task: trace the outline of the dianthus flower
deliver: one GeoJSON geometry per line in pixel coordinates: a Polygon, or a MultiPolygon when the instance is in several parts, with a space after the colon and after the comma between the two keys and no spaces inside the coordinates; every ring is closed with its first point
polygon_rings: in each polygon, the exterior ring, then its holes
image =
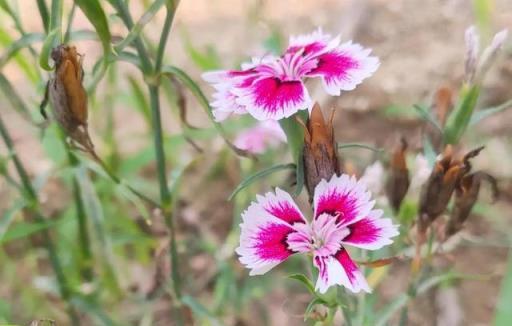
{"type": "Polygon", "coordinates": [[[307,78],[320,77],[326,92],[331,95],[340,95],[341,91],[352,90],[366,78],[371,76],[379,66],[379,59],[370,55],[371,50],[350,41],[340,44],[339,37],[333,38],[319,29],[313,33],[290,38],[288,48],[280,57],[268,56],[253,59],[251,63],[242,64],[241,70],[222,70],[203,73],[203,79],[212,84],[216,91],[213,96],[214,100],[211,104],[216,121],[222,121],[232,114],[244,114],[248,113],[258,120],[279,120],[290,116],[300,110],[311,109],[312,102],[305,84],[307,78]]]}
{"type": "Polygon", "coordinates": [[[342,285],[354,292],[371,291],[365,278],[349,255],[345,245],[370,250],[376,250],[392,243],[391,238],[398,235],[397,226],[388,218],[382,218],[383,210],[374,209],[375,201],[369,200],[371,196],[364,184],[345,174],[340,176],[333,176],[329,181],[323,180],[315,187],[313,204],[314,212],[312,221],[307,221],[289,194],[277,188],[275,193],[268,193],[264,196],[258,196],[257,201],[252,203],[242,215],[240,245],[236,251],[239,255],[240,262],[251,270],[249,275],[259,275],[265,273],[292,255],[302,253],[311,255],[319,274],[315,289],[324,294],[331,285],[342,285]]]}
{"type": "Polygon", "coordinates": [[[277,122],[272,120],[262,121],[256,125],[239,133],[234,141],[234,145],[243,150],[248,151],[253,154],[260,154],[269,148],[275,147],[281,143],[288,141],[285,134],[277,122]]]}

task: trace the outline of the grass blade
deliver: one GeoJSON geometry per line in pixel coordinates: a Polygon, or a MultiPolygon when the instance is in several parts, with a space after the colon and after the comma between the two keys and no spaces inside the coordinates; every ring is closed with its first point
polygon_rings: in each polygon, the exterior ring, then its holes
{"type": "Polygon", "coordinates": [[[107,19],[106,15],[98,0],[75,0],[75,2],[91,23],[94,27],[98,34],[102,43],[103,48],[105,54],[110,52],[111,36],[107,19]]]}
{"type": "Polygon", "coordinates": [[[296,164],[290,163],[288,164],[281,164],[275,165],[271,167],[260,171],[244,179],[235,189],[231,194],[228,199],[229,201],[233,199],[238,193],[259,179],[263,178],[275,172],[288,169],[294,169],[296,164]]]}

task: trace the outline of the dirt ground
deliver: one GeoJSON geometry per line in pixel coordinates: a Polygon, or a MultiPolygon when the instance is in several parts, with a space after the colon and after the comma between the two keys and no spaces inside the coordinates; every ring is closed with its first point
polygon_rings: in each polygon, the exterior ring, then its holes
{"type": "MultiPolygon", "coordinates": [[[[386,116],[385,110],[392,105],[407,107],[419,102],[429,103],[433,92],[441,85],[458,86],[462,79],[464,66],[464,30],[475,21],[474,14],[468,0],[375,0],[371,1],[325,0],[181,0],[168,47],[168,60],[187,71],[198,81],[201,72],[187,57],[183,40],[185,33],[197,49],[212,44],[218,52],[225,67],[232,67],[241,60],[264,51],[261,44],[276,25],[284,35],[308,32],[320,26],[332,34],[341,33],[343,39],[351,39],[373,49],[381,61],[381,66],[375,75],[354,91],[335,99],[326,97],[316,84],[312,96],[325,108],[336,107],[336,138],[341,142],[362,142],[384,147],[390,147],[401,134],[406,135],[413,147],[420,147],[420,124],[415,118],[386,116]]],[[[456,269],[466,273],[490,275],[487,281],[465,280],[457,284],[455,298],[449,299],[448,304],[460,305],[464,318],[464,325],[489,325],[492,320],[501,278],[505,270],[507,248],[496,246],[462,246],[447,258],[455,261],[456,269]]],[[[473,144],[489,143],[489,155],[476,160],[476,165],[498,176],[505,191],[503,198],[491,210],[507,220],[499,222],[511,225],[512,215],[504,213],[512,209],[512,168],[503,165],[503,160],[510,161],[512,110],[486,120],[478,129],[479,138],[469,135],[468,140],[473,144]]],[[[191,219],[204,215],[208,207],[216,207],[210,214],[208,225],[217,226],[212,233],[221,239],[230,223],[231,206],[224,201],[237,181],[227,178],[223,181],[216,181],[214,195],[200,194],[195,205],[189,197],[184,199],[187,204],[193,206],[191,219]]],[[[489,75],[485,83],[486,95],[482,100],[481,107],[500,103],[512,97],[512,52],[509,51],[489,75]]],[[[5,113],[10,118],[16,144],[34,175],[48,169],[48,163],[31,131],[27,132],[24,123],[11,113],[5,113]]],[[[410,315],[411,325],[449,325],[437,317],[439,296],[432,294],[412,304],[410,315]]],[[[471,218],[467,233],[486,239],[503,239],[499,224],[493,224],[497,217],[476,215],[471,218]]],[[[275,292],[264,304],[272,309],[272,320],[274,325],[299,324],[302,319],[291,316],[290,308],[285,305],[285,293],[275,292]]],[[[389,279],[378,289],[387,301],[406,288],[408,265],[394,265],[389,279]]],[[[508,0],[495,0],[491,30],[512,29],[512,2],[508,0]]],[[[124,127],[116,132],[119,137],[137,130],[136,118],[125,114],[117,117],[124,127]]],[[[189,109],[190,121],[207,124],[204,114],[198,109],[189,109]]],[[[85,43],[90,48],[91,58],[100,53],[99,44],[85,43]]],[[[13,79],[13,83],[23,90],[23,80],[13,79]]],[[[199,182],[187,192],[192,196],[196,187],[202,187],[199,182]]],[[[36,103],[37,94],[26,94],[36,103]]],[[[99,121],[93,117],[93,125],[99,121]]]]}

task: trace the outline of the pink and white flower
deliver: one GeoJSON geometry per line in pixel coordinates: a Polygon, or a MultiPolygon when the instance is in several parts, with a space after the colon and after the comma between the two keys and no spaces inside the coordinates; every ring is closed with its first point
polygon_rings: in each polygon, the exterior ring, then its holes
{"type": "Polygon", "coordinates": [[[351,41],[341,44],[339,37],[333,38],[320,29],[308,35],[295,36],[290,37],[289,46],[283,55],[279,57],[267,56],[260,58],[253,58],[251,63],[242,64],[242,70],[227,70],[213,71],[203,74],[203,79],[212,84],[216,91],[213,96],[215,100],[211,104],[217,121],[225,120],[230,114],[243,114],[248,113],[259,120],[279,120],[290,116],[300,110],[311,109],[312,102],[305,84],[307,78],[320,77],[325,90],[329,95],[340,95],[342,91],[352,90],[366,78],[370,77],[380,65],[377,57],[370,56],[371,51],[351,41]]]}
{"type": "Polygon", "coordinates": [[[331,285],[342,285],[354,292],[371,291],[364,277],[345,247],[350,246],[370,250],[376,250],[392,243],[391,238],[398,235],[397,226],[388,218],[382,218],[383,210],[374,209],[374,201],[370,200],[370,194],[362,183],[345,174],[340,176],[333,176],[330,181],[322,180],[315,189],[313,204],[314,212],[312,221],[307,221],[289,194],[277,188],[275,193],[268,193],[264,196],[259,196],[242,215],[240,246],[236,249],[241,263],[251,270],[249,275],[259,275],[265,273],[295,253],[312,254],[314,266],[320,271],[315,289],[324,294],[331,285]]]}
{"type": "Polygon", "coordinates": [[[282,143],[287,141],[286,135],[279,125],[279,123],[273,120],[267,120],[269,121],[258,122],[257,125],[250,128],[239,133],[234,142],[234,145],[239,148],[254,154],[260,154],[269,148],[274,147],[282,143]]]}

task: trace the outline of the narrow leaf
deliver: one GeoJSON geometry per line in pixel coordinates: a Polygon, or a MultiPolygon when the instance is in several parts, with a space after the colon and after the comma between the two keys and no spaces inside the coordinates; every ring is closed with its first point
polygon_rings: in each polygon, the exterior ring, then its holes
{"type": "Polygon", "coordinates": [[[416,104],[414,107],[422,119],[432,124],[438,131],[442,133],[443,131],[437,120],[428,109],[422,106],[416,104]]]}
{"type": "Polygon", "coordinates": [[[0,58],[0,69],[15,55],[22,49],[30,46],[35,43],[41,42],[45,40],[45,35],[41,33],[29,33],[24,35],[20,38],[10,44],[0,58]]]}
{"type": "Polygon", "coordinates": [[[98,34],[101,40],[105,54],[110,52],[111,46],[110,48],[111,36],[107,19],[105,13],[98,0],[75,0],[75,3],[79,6],[81,10],[85,15],[94,27],[98,34]]]}
{"type": "Polygon", "coordinates": [[[17,215],[27,204],[24,200],[19,200],[15,202],[13,206],[6,211],[3,215],[1,220],[0,221],[0,239],[2,239],[9,227],[11,223],[17,215]]]}
{"type": "Polygon", "coordinates": [[[512,108],[512,100],[510,100],[506,102],[495,107],[493,107],[477,111],[471,116],[470,125],[471,126],[475,125],[484,119],[495,114],[506,110],[510,108],[512,108]]]}
{"type": "Polygon", "coordinates": [[[456,144],[465,132],[469,124],[478,99],[480,90],[479,86],[472,86],[468,89],[464,87],[461,91],[461,99],[457,107],[452,111],[447,120],[444,131],[444,140],[446,144],[456,144]]]}
{"type": "Polygon", "coordinates": [[[307,289],[311,294],[315,295],[315,288],[313,284],[305,275],[301,274],[293,274],[287,277],[289,278],[298,281],[304,285],[305,285],[307,289]]]}
{"type": "Polygon", "coordinates": [[[51,52],[54,46],[56,38],[60,33],[60,27],[56,27],[58,28],[52,30],[48,35],[45,40],[42,47],[40,56],[39,61],[40,66],[45,70],[50,71],[54,68],[49,65],[49,60],[51,52]]]}
{"type": "Polygon", "coordinates": [[[118,52],[122,51],[126,46],[131,44],[136,38],[138,38],[143,29],[152,19],[158,12],[164,4],[165,4],[166,0],[158,0],[153,2],[146,12],[142,15],[138,22],[135,24],[128,34],[122,41],[115,45],[115,51],[118,52]]]}
{"type": "Polygon", "coordinates": [[[296,164],[290,163],[288,164],[279,164],[260,171],[244,179],[235,189],[229,197],[228,200],[232,200],[238,193],[259,179],[263,178],[275,172],[288,169],[294,169],[296,164]]]}

